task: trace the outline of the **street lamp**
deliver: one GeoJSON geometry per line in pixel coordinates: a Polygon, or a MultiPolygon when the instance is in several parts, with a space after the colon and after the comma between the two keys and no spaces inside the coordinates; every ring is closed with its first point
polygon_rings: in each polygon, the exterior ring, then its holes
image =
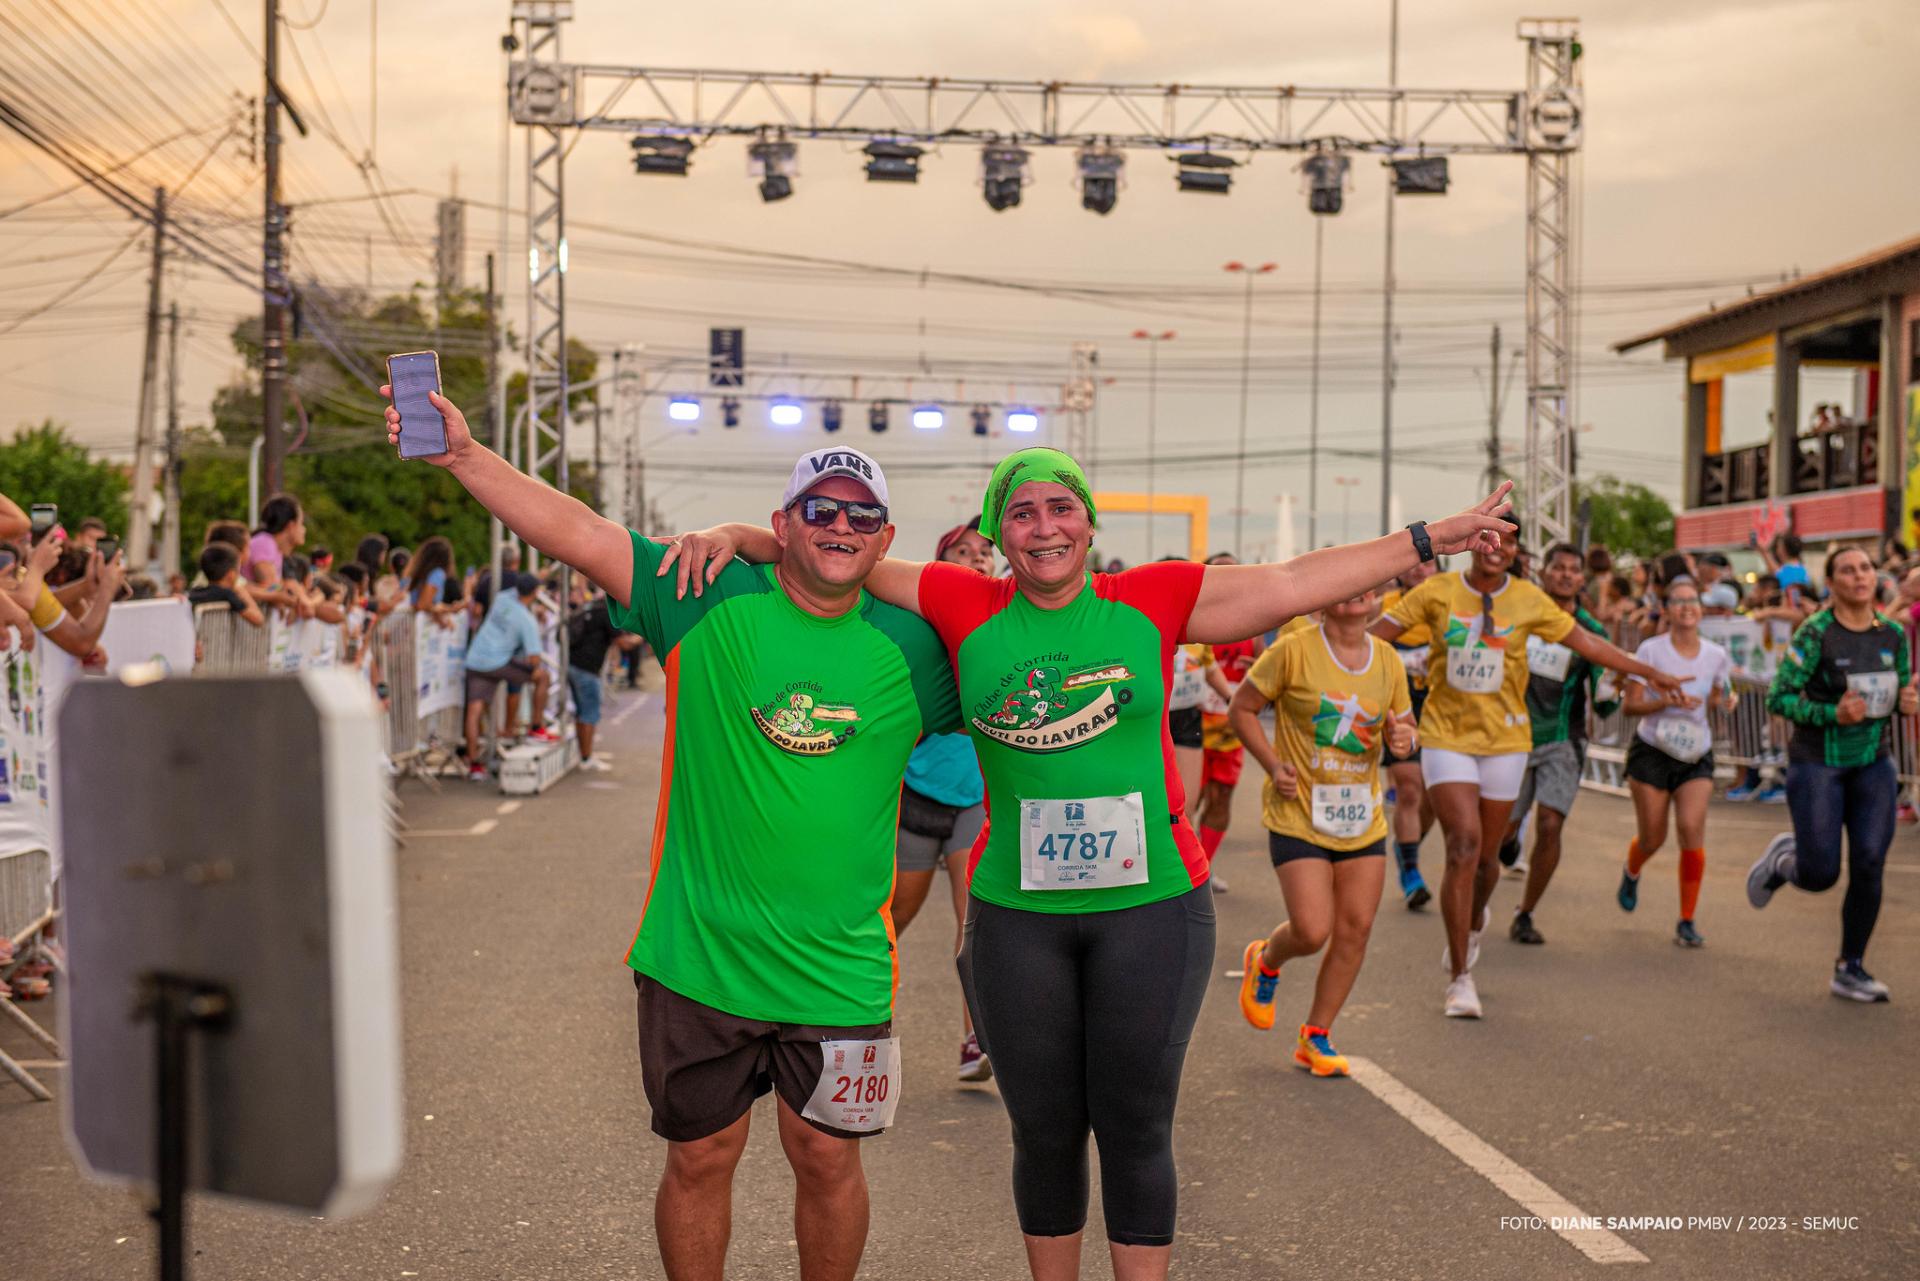
{"type": "Polygon", "coordinates": [[[1224,270],[1243,275],[1246,284],[1243,318],[1243,340],[1236,477],[1235,530],[1233,547],[1236,555],[1244,558],[1243,527],[1245,507],[1244,498],[1250,366],[1250,339],[1253,286],[1255,277],[1276,271],[1277,264],[1269,261],[1256,267],[1234,260],[1224,265],[1224,270]]]}
{"type": "Polygon", "coordinates": [[[1157,466],[1155,447],[1157,419],[1157,353],[1159,345],[1176,337],[1175,331],[1169,330],[1156,333],[1143,329],[1137,329],[1132,333],[1131,338],[1149,341],[1149,401],[1147,447],[1148,514],[1147,537],[1147,560],[1154,560],[1154,542],[1157,466]]]}
{"type": "Polygon", "coordinates": [[[1359,477],[1347,476],[1336,476],[1331,478],[1334,484],[1340,487],[1343,495],[1342,544],[1350,542],[1350,506],[1352,490],[1361,483],[1359,477]]]}

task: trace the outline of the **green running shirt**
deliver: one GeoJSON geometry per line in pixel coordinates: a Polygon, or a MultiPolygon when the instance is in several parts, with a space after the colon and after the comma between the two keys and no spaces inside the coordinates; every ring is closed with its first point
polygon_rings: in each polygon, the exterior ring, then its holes
{"type": "Polygon", "coordinates": [[[1207,879],[1207,861],[1189,822],[1165,717],[1174,648],[1181,642],[1202,582],[1204,566],[1164,561],[1111,575],[1093,574],[1073,602],[1052,611],[1031,604],[1008,578],[990,578],[952,564],[929,563],[918,584],[920,610],[954,656],[962,708],[987,784],[989,821],[973,848],[971,893],[989,903],[1028,911],[1066,914],[1118,910],[1185,894],[1207,879]],[[1023,889],[1020,822],[1024,800],[1073,801],[1137,794],[1141,794],[1148,875],[1144,883],[1088,889],[1023,889]]]}
{"type": "Polygon", "coordinates": [[[952,731],[959,725],[956,695],[945,652],[926,622],[863,593],[857,609],[828,620],[799,609],[778,584],[774,567],[730,563],[700,598],[674,599],[674,576],[655,577],[665,546],[633,534],[634,574],[629,607],[609,602],[613,624],[644,636],[660,656],[667,678],[667,726],[646,899],[627,964],[683,996],[745,1019],[851,1028],[890,1022],[897,972],[890,913],[901,779],[909,753],[923,734],[952,731]]]}
{"type": "Polygon", "coordinates": [[[1789,763],[1811,762],[1833,767],[1856,767],[1870,764],[1889,752],[1890,716],[1871,717],[1847,726],[1837,722],[1837,704],[1852,682],[1892,681],[1894,697],[1912,676],[1907,643],[1901,624],[1876,611],[1871,627],[1857,632],[1839,624],[1830,607],[1813,615],[1798,627],[1772,681],[1767,700],[1768,709],[1794,723],[1788,754],[1789,763]]]}

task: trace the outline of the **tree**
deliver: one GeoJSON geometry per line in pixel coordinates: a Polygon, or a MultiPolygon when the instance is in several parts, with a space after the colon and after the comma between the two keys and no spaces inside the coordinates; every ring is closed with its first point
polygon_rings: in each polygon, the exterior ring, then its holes
{"type": "MultiPolygon", "coordinates": [[[[446,471],[423,463],[399,463],[380,429],[385,404],[366,384],[383,382],[387,353],[430,348],[438,352],[444,393],[469,413],[475,434],[489,444],[486,420],[486,327],[484,291],[454,291],[431,309],[418,292],[376,300],[335,295],[315,284],[302,289],[301,322],[288,349],[292,446],[286,459],[285,485],[301,502],[308,521],[308,548],[325,544],[344,561],[366,533],[381,532],[396,546],[414,547],[433,534],[448,537],[462,566],[484,561],[489,551],[489,516],[446,471]]],[[[191,560],[207,520],[245,518],[247,449],[260,434],[259,321],[250,318],[235,327],[230,340],[247,365],[247,375],[214,396],[212,430],[194,434],[183,454],[183,550],[191,560]]],[[[593,378],[597,361],[591,349],[574,342],[569,349],[569,376],[578,383],[593,378]]],[[[577,467],[570,489],[578,496],[591,492],[590,469],[577,467]]],[[[522,379],[508,387],[509,422],[517,409],[522,379]]]]}
{"type": "Polygon", "coordinates": [[[0,491],[25,509],[36,503],[57,503],[61,520],[70,530],[86,517],[100,517],[117,537],[126,537],[128,480],[114,465],[93,458],[84,446],[70,439],[64,426],[49,418],[37,426],[21,425],[11,442],[0,446],[0,491]]]}
{"type": "Polygon", "coordinates": [[[1645,486],[1602,473],[1589,483],[1575,483],[1576,511],[1584,504],[1590,504],[1589,543],[1605,544],[1614,554],[1629,554],[1642,560],[1657,557],[1674,549],[1674,514],[1668,502],[1645,486]]]}

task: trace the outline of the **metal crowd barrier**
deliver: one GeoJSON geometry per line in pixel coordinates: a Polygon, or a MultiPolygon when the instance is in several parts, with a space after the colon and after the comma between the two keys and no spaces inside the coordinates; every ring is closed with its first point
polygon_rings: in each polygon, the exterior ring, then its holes
{"type": "MultiPolygon", "coordinates": [[[[30,850],[10,855],[0,855],[0,934],[17,949],[14,960],[0,976],[8,978],[19,965],[40,953],[36,942],[56,917],[52,893],[50,852],[43,850],[30,850]]],[[[65,1057],[56,1038],[10,1000],[0,999],[0,1012],[18,1024],[56,1060],[65,1057]]],[[[38,1101],[51,1101],[52,1093],[23,1065],[0,1050],[0,1069],[38,1101]]]]}
{"type": "Polygon", "coordinates": [[[194,621],[196,637],[201,647],[201,658],[194,670],[195,675],[257,674],[266,671],[270,642],[268,627],[251,624],[222,604],[206,604],[195,607],[194,621]]]}

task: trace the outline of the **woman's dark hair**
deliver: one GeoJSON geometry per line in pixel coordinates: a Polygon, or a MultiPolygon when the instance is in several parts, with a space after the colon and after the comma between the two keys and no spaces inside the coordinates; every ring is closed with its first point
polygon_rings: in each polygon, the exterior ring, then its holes
{"type": "Polygon", "coordinates": [[[370,583],[370,575],[367,566],[356,559],[339,565],[334,569],[334,576],[354,586],[364,593],[370,583]]]}
{"type": "Polygon", "coordinates": [[[291,495],[283,493],[273,496],[264,503],[260,512],[260,528],[256,531],[276,536],[301,517],[301,509],[297,500],[291,495]]]}
{"type": "Polygon", "coordinates": [[[381,567],[389,546],[389,541],[385,536],[377,533],[367,535],[361,539],[356,549],[353,561],[364,567],[369,576],[377,576],[381,571],[381,567]]]}
{"type": "Polygon", "coordinates": [[[443,536],[433,536],[423,541],[410,560],[407,573],[408,597],[416,599],[430,574],[436,569],[444,571],[445,581],[440,590],[440,603],[447,603],[458,599],[460,594],[459,584],[455,574],[452,548],[449,540],[443,536]]]}
{"type": "Polygon", "coordinates": [[[1842,546],[1831,551],[1826,558],[1823,571],[1823,578],[1830,579],[1834,572],[1836,564],[1841,557],[1850,553],[1857,553],[1867,558],[1869,567],[1872,568],[1872,558],[1864,549],[1854,546],[1842,546]]]}
{"type": "Polygon", "coordinates": [[[234,547],[238,551],[244,552],[248,542],[248,531],[244,524],[237,521],[222,520],[209,523],[206,530],[203,546],[219,543],[234,547]]]}
{"type": "Polygon", "coordinates": [[[282,572],[284,579],[306,585],[311,574],[311,562],[308,557],[295,553],[286,556],[283,563],[282,572]]]}
{"type": "Polygon", "coordinates": [[[404,576],[412,558],[412,552],[406,547],[395,547],[390,549],[387,555],[387,563],[391,572],[397,576],[404,576]]]}
{"type": "Polygon", "coordinates": [[[1685,555],[1677,551],[1664,555],[1659,559],[1654,577],[1655,584],[1662,588],[1683,576],[1691,576],[1692,570],[1685,555]]]}
{"type": "Polygon", "coordinates": [[[1622,598],[1631,598],[1633,590],[1630,579],[1624,575],[1612,574],[1607,581],[1612,591],[1622,598]]]}

